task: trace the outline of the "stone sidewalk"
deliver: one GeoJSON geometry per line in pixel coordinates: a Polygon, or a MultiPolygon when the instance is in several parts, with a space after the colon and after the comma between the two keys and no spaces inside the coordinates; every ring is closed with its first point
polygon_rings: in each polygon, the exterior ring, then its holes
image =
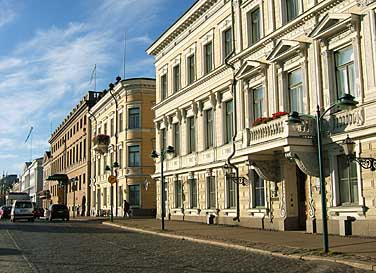
{"type": "Polygon", "coordinates": [[[190,240],[202,243],[207,243],[240,249],[278,256],[281,255],[292,258],[307,260],[323,260],[346,264],[356,267],[376,271],[376,238],[345,237],[337,236],[329,236],[329,244],[330,252],[327,256],[322,253],[322,234],[309,234],[299,231],[269,231],[247,228],[236,226],[212,225],[183,221],[165,221],[165,230],[161,231],[161,220],[154,219],[114,219],[113,223],[107,221],[103,222],[104,224],[119,227],[138,232],[143,232],[180,239],[190,240]]]}

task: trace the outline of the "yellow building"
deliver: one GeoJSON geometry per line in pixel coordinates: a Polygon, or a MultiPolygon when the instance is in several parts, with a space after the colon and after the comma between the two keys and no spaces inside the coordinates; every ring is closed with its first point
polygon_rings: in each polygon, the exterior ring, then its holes
{"type": "Polygon", "coordinates": [[[57,203],[66,204],[70,210],[72,216],[74,211],[82,215],[90,215],[90,197],[91,187],[90,183],[91,169],[90,161],[91,155],[91,126],[87,119],[88,111],[97,101],[102,93],[90,91],[85,96],[75,107],[53,133],[49,141],[51,149],[51,173],[49,187],[51,198],[53,204],[57,203]],[[57,181],[53,178],[58,178],[57,181]]]}
{"type": "Polygon", "coordinates": [[[155,185],[152,181],[150,176],[154,171],[154,163],[148,154],[153,150],[154,136],[154,125],[152,108],[155,102],[155,79],[137,78],[122,80],[118,77],[116,83],[111,85],[109,89],[104,91],[105,95],[100,100],[90,111],[90,120],[93,131],[93,147],[91,160],[93,175],[91,179],[92,187],[92,215],[109,215],[111,208],[111,196],[112,196],[113,216],[123,216],[124,200],[127,200],[134,215],[155,215],[155,185]],[[118,181],[111,186],[108,181],[110,175],[116,176],[118,181]],[[104,147],[98,149],[100,143],[104,147]]]}
{"type": "MultiPolygon", "coordinates": [[[[376,44],[375,1],[288,0],[254,1],[248,0],[199,0],[150,46],[147,52],[155,57],[157,91],[155,113],[157,149],[171,145],[178,151],[165,162],[166,213],[173,219],[233,224],[259,228],[283,230],[296,229],[322,233],[322,210],[321,199],[326,200],[329,233],[337,234],[376,235],[376,206],[373,168],[363,160],[363,167],[351,158],[347,158],[341,145],[348,135],[355,141],[356,157],[375,157],[375,136],[376,44]],[[320,119],[324,129],[322,133],[326,184],[326,195],[322,198],[320,190],[318,148],[315,122],[316,109],[329,112],[320,119]],[[345,94],[352,95],[359,103],[355,109],[347,111],[332,107],[345,94]],[[297,112],[303,122],[297,126],[287,122],[289,112],[297,112]],[[237,169],[240,179],[235,179],[237,169]]],[[[160,165],[157,161],[155,178],[160,179],[160,165]]],[[[157,191],[157,200],[162,194],[157,191]]]]}

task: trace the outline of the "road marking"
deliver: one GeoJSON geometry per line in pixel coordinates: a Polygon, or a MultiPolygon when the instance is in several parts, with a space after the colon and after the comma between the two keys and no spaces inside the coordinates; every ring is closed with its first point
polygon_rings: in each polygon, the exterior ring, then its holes
{"type": "Polygon", "coordinates": [[[9,230],[6,230],[8,235],[12,241],[16,248],[21,254],[21,255],[25,261],[32,270],[33,272],[38,273],[39,273],[39,269],[38,271],[35,267],[28,259],[23,253],[22,255],[22,250],[18,245],[14,238],[13,237],[10,233],[9,230]]]}

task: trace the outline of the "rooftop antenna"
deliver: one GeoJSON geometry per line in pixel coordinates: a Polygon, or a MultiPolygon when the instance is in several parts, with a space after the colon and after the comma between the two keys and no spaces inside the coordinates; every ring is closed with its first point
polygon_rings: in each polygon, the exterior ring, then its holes
{"type": "Polygon", "coordinates": [[[96,65],[95,63],[93,70],[91,74],[89,85],[89,89],[90,89],[90,85],[91,85],[93,78],[94,80],[94,91],[96,91],[96,65]]]}
{"type": "Polygon", "coordinates": [[[125,70],[126,56],[126,32],[124,32],[124,51],[123,66],[123,79],[125,79],[125,72],[126,74],[125,70]]]}
{"type": "Polygon", "coordinates": [[[30,139],[30,163],[32,160],[32,136],[33,126],[31,126],[28,134],[25,140],[25,142],[26,144],[29,139],[30,139]]]}

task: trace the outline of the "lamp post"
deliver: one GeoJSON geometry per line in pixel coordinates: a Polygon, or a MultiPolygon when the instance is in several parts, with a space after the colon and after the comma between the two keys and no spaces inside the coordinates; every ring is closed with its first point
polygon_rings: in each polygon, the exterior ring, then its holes
{"type": "Polygon", "coordinates": [[[77,189],[78,177],[76,176],[75,178],[71,179],[72,186],[73,196],[73,218],[75,218],[76,214],[75,196],[75,192],[77,189]]]}
{"type": "Polygon", "coordinates": [[[161,204],[161,229],[164,230],[164,220],[165,214],[164,195],[164,181],[163,166],[163,162],[165,158],[166,154],[172,154],[176,151],[174,151],[174,147],[170,146],[168,146],[166,150],[161,150],[160,154],[158,154],[155,150],[153,151],[152,152],[150,156],[155,160],[158,158],[160,158],[161,168],[161,173],[160,186],[161,198],[160,196],[161,204]]]}
{"type": "Polygon", "coordinates": [[[308,115],[301,115],[296,112],[292,112],[289,116],[288,123],[301,123],[301,117],[307,117],[314,118],[316,122],[317,151],[318,153],[319,174],[320,184],[321,197],[322,213],[322,223],[323,245],[323,252],[328,254],[329,248],[328,236],[327,219],[326,192],[325,182],[324,167],[324,163],[322,141],[322,121],[325,115],[332,109],[337,106],[341,108],[342,110],[354,108],[358,102],[354,101],[355,98],[351,94],[346,94],[337,101],[337,102],[329,106],[325,111],[321,113],[319,104],[317,106],[316,115],[315,117],[308,115]]]}
{"type": "Polygon", "coordinates": [[[113,222],[113,184],[116,183],[117,183],[117,168],[119,168],[119,164],[115,161],[112,166],[108,166],[108,164],[105,169],[106,171],[110,171],[111,175],[108,177],[108,181],[111,185],[111,191],[110,198],[111,206],[110,221],[113,222]]]}

